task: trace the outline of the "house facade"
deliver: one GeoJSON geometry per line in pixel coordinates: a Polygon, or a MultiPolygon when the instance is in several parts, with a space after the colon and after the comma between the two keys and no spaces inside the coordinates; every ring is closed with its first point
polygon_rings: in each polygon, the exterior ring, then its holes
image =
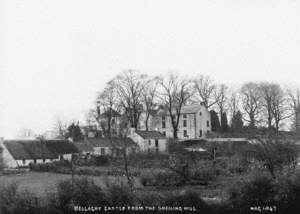
{"type": "MultiPolygon", "coordinates": [[[[177,134],[179,139],[185,140],[188,139],[198,139],[205,138],[211,131],[211,118],[210,113],[207,108],[203,105],[190,105],[188,106],[183,106],[181,110],[181,114],[179,119],[178,130],[177,134]]],[[[151,123],[151,129],[161,132],[164,136],[172,138],[173,136],[173,129],[170,115],[167,110],[161,110],[152,118],[151,123]]]]}
{"type": "Polygon", "coordinates": [[[130,133],[129,138],[130,138],[135,142],[137,143],[141,152],[146,152],[165,153],[167,150],[167,139],[164,135],[157,131],[144,131],[138,130],[134,131],[134,130],[130,133]]]}

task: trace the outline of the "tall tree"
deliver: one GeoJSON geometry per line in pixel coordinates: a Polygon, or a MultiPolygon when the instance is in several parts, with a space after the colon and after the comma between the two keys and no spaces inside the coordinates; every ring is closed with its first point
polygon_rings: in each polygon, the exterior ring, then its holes
{"type": "Polygon", "coordinates": [[[116,86],[113,81],[107,83],[106,87],[100,92],[97,98],[97,120],[103,131],[105,136],[111,136],[112,132],[111,133],[112,127],[112,120],[116,113],[116,110],[118,110],[118,106],[116,96],[116,86]]]}
{"type": "Polygon", "coordinates": [[[292,129],[293,130],[297,132],[295,133],[300,133],[300,89],[290,90],[292,89],[288,90],[289,101],[289,105],[291,110],[293,114],[292,129]]]}
{"type": "MultiPolygon", "coordinates": [[[[218,106],[219,110],[220,117],[222,117],[223,113],[224,113],[226,108],[227,97],[228,87],[224,84],[222,84],[217,86],[217,89],[214,94],[217,106],[218,106]]],[[[222,120],[222,118],[220,119],[222,120]]],[[[220,122],[222,123],[222,121],[220,122]]]]}
{"type": "Polygon", "coordinates": [[[272,111],[274,118],[275,128],[278,133],[280,125],[280,124],[283,120],[288,118],[291,117],[291,112],[289,111],[286,93],[284,92],[280,86],[275,88],[277,89],[275,90],[274,91],[274,98],[272,101],[271,105],[272,111]]]}
{"type": "Polygon", "coordinates": [[[196,91],[195,95],[196,94],[201,103],[203,103],[206,108],[209,108],[213,106],[217,102],[214,95],[216,90],[216,85],[212,79],[208,76],[200,75],[198,78],[193,81],[195,90],[196,91]]]}
{"type": "Polygon", "coordinates": [[[74,142],[77,142],[83,139],[83,135],[80,128],[79,123],[79,121],[77,124],[73,123],[69,126],[68,127],[66,135],[67,138],[71,138],[74,142]]]}
{"type": "Polygon", "coordinates": [[[232,119],[231,126],[231,130],[234,132],[238,132],[242,130],[243,128],[243,124],[242,113],[238,110],[234,115],[232,119]]]}
{"type": "Polygon", "coordinates": [[[148,78],[144,86],[144,89],[142,93],[143,98],[142,99],[145,109],[145,125],[147,131],[149,128],[149,119],[151,114],[153,114],[156,109],[158,105],[156,101],[157,96],[158,78],[154,77],[156,78],[148,78]]]}
{"type": "Polygon", "coordinates": [[[183,79],[174,74],[171,73],[170,72],[166,78],[160,78],[159,83],[161,87],[160,97],[163,102],[164,106],[167,108],[168,114],[170,117],[173,130],[173,135],[174,139],[178,138],[177,134],[178,130],[178,126],[181,113],[182,106],[187,103],[188,99],[193,95],[193,89],[191,84],[191,80],[183,79]]]}
{"type": "Polygon", "coordinates": [[[68,126],[67,123],[58,118],[55,123],[54,128],[55,134],[56,132],[57,137],[61,138],[65,138],[67,131],[68,126]]]}
{"type": "Polygon", "coordinates": [[[228,107],[230,114],[230,120],[232,124],[232,122],[234,117],[237,113],[239,111],[240,103],[240,96],[237,90],[232,89],[231,88],[230,93],[228,100],[228,107]]]}
{"type": "Polygon", "coordinates": [[[228,130],[228,121],[226,112],[223,112],[221,116],[221,128],[222,132],[227,132],[228,130]]]}
{"type": "Polygon", "coordinates": [[[276,98],[277,94],[276,93],[281,90],[279,89],[280,87],[278,84],[266,82],[260,83],[260,86],[259,86],[261,93],[262,100],[262,104],[264,111],[265,116],[266,114],[268,128],[271,129],[273,124],[274,116],[272,105],[276,98]]]}
{"type": "Polygon", "coordinates": [[[242,105],[243,109],[247,117],[243,119],[250,123],[249,124],[250,128],[254,128],[255,127],[257,123],[261,121],[260,116],[260,111],[262,107],[262,100],[261,95],[258,84],[253,82],[248,82],[250,83],[246,83],[241,87],[242,105]]]}
{"type": "Polygon", "coordinates": [[[116,87],[116,91],[118,95],[118,99],[120,104],[124,111],[127,118],[130,123],[131,127],[136,128],[138,127],[140,116],[143,110],[142,105],[142,100],[143,96],[142,95],[144,87],[145,82],[144,79],[146,76],[142,74],[135,70],[125,70],[115,78],[112,81],[116,87]]]}
{"type": "Polygon", "coordinates": [[[218,115],[214,110],[212,110],[210,111],[211,119],[211,125],[212,131],[217,132],[221,131],[221,127],[218,115]]]}

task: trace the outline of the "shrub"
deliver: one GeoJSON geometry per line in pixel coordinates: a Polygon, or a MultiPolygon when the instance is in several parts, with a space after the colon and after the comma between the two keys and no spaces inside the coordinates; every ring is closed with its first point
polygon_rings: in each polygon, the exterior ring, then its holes
{"type": "Polygon", "coordinates": [[[251,213],[250,207],[272,206],[276,205],[276,201],[274,200],[274,196],[276,192],[275,184],[273,180],[268,176],[264,175],[260,175],[255,177],[251,180],[242,184],[241,186],[232,188],[229,191],[229,200],[233,208],[238,211],[242,213],[251,213]]]}
{"type": "Polygon", "coordinates": [[[133,205],[134,203],[134,197],[128,185],[127,185],[123,182],[119,180],[113,181],[115,182],[109,182],[108,179],[106,184],[107,186],[107,198],[111,206],[122,206],[133,205]]]}
{"type": "Polygon", "coordinates": [[[177,192],[175,192],[167,194],[165,199],[163,203],[165,206],[178,207],[193,207],[197,210],[203,213],[211,213],[212,210],[209,207],[200,197],[196,192],[192,191],[183,191],[179,193],[177,192]]]}
{"type": "Polygon", "coordinates": [[[168,171],[157,171],[159,172],[152,173],[150,172],[144,173],[140,176],[140,180],[143,186],[156,186],[165,187],[174,186],[178,186],[183,183],[183,179],[182,177],[177,175],[176,173],[168,171]]]}
{"type": "Polygon", "coordinates": [[[82,178],[80,179],[74,179],[74,184],[70,181],[62,181],[58,183],[57,188],[57,197],[56,195],[57,200],[53,202],[56,203],[56,208],[57,206],[59,210],[67,211],[71,210],[73,204],[80,206],[103,206],[108,204],[105,194],[100,187],[96,185],[91,181],[86,178],[82,178]]]}
{"type": "Polygon", "coordinates": [[[275,196],[278,201],[280,205],[279,208],[282,213],[294,213],[294,211],[299,210],[300,210],[300,203],[299,205],[300,197],[300,175],[299,173],[288,176],[284,176],[279,178],[279,180],[277,190],[277,195],[275,196]]]}
{"type": "Polygon", "coordinates": [[[110,158],[107,156],[95,156],[91,157],[94,159],[94,162],[96,166],[106,166],[110,164],[110,158]]]}
{"type": "Polygon", "coordinates": [[[0,213],[11,214],[23,214],[41,213],[41,208],[39,204],[38,203],[38,198],[34,195],[33,194],[26,191],[18,191],[18,187],[17,184],[13,183],[6,186],[3,186],[0,190],[0,213]]]}
{"type": "Polygon", "coordinates": [[[215,178],[215,171],[212,169],[205,168],[201,169],[193,170],[191,174],[191,179],[196,180],[194,181],[199,181],[201,184],[206,185],[215,178]]]}

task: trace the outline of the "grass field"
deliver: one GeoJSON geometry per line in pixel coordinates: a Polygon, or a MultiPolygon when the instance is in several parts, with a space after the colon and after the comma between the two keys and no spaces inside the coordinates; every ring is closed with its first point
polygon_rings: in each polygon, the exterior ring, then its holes
{"type": "MultiPolygon", "coordinates": [[[[13,183],[18,184],[19,190],[27,190],[41,197],[46,196],[47,192],[55,192],[57,183],[63,180],[70,180],[72,179],[71,175],[67,174],[50,173],[44,172],[28,172],[26,173],[17,174],[11,175],[4,175],[0,176],[0,185],[7,185],[13,183]]],[[[104,187],[106,178],[102,176],[83,176],[75,175],[74,178],[81,178],[86,177],[94,181],[98,186],[104,187]]],[[[108,176],[107,179],[112,181],[118,178],[119,179],[126,181],[126,177],[118,177],[108,176]]],[[[139,181],[136,181],[136,186],[140,186],[139,181]]]]}
{"type": "MultiPolygon", "coordinates": [[[[0,186],[9,184],[14,183],[18,184],[19,190],[26,190],[35,194],[39,197],[43,197],[52,192],[56,191],[56,186],[60,181],[67,180],[71,180],[72,176],[69,174],[65,174],[42,172],[29,172],[24,173],[11,175],[4,175],[0,176],[0,186]]],[[[206,186],[197,185],[195,186],[188,186],[165,188],[143,187],[137,177],[135,183],[135,185],[137,192],[161,192],[177,190],[188,190],[188,189],[196,191],[204,198],[224,198],[225,187],[227,186],[229,181],[225,181],[222,178],[221,181],[217,181],[210,185],[206,186]],[[227,185],[224,185],[224,181],[225,182],[227,185]]],[[[94,181],[94,183],[102,187],[106,187],[106,180],[114,181],[115,179],[119,179],[126,182],[126,177],[118,177],[110,176],[106,177],[102,176],[91,176],[75,175],[74,178],[81,178],[85,177],[94,181]]]]}

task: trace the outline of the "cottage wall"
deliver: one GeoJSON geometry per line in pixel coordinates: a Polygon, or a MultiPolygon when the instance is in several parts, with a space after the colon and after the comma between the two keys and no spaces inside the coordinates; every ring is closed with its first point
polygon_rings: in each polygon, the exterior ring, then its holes
{"type": "Polygon", "coordinates": [[[94,150],[93,153],[95,155],[111,155],[112,154],[112,150],[108,147],[94,147],[93,150],[94,150]],[[104,154],[101,153],[101,149],[104,149],[104,154]]]}
{"type": "Polygon", "coordinates": [[[137,143],[141,152],[146,151],[147,151],[147,147],[145,145],[144,139],[139,135],[134,132],[133,132],[129,135],[129,139],[130,138],[136,143],[137,143]]]}
{"type": "Polygon", "coordinates": [[[166,152],[166,149],[167,139],[157,139],[158,141],[158,146],[157,148],[155,143],[156,139],[144,139],[144,144],[146,149],[143,151],[160,152],[166,152]]]}
{"type": "Polygon", "coordinates": [[[2,148],[1,157],[2,160],[5,167],[12,168],[18,167],[18,163],[17,162],[9,152],[5,146],[4,145],[2,140],[0,138],[0,147],[2,148]]]}

